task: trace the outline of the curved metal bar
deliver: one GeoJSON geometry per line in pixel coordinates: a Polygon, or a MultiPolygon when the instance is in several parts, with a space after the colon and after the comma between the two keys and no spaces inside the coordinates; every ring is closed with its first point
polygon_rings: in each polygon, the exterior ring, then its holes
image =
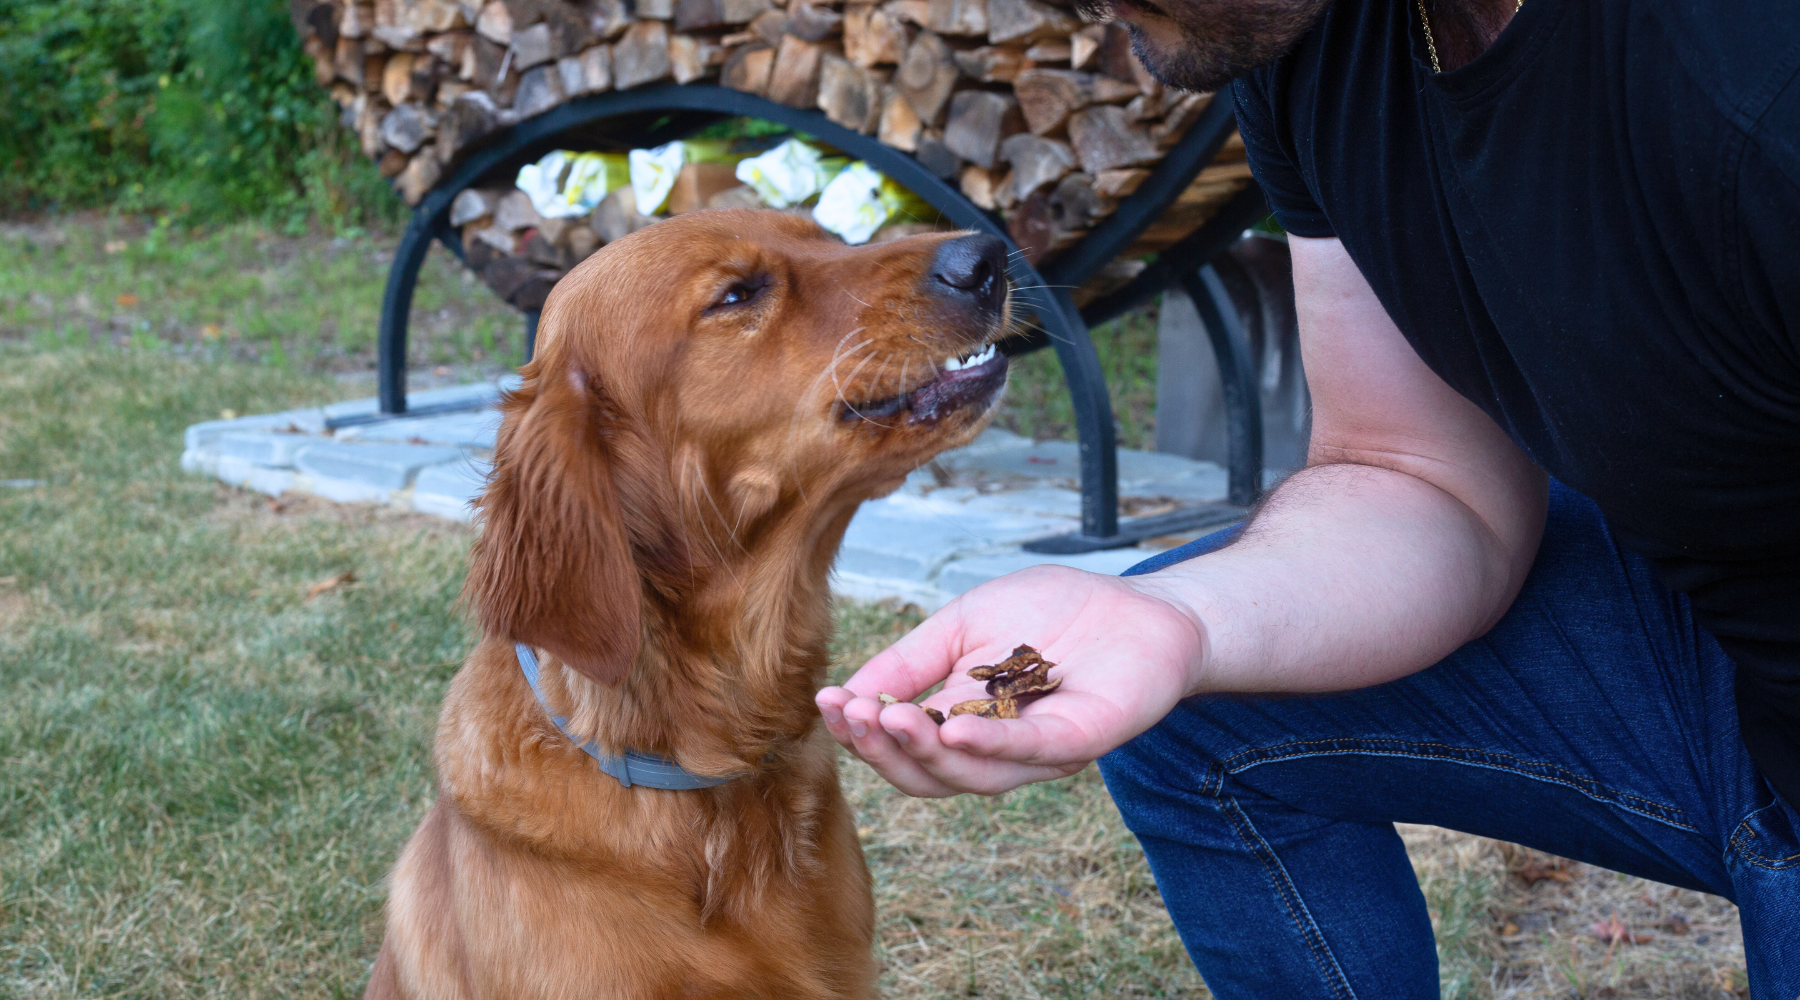
{"type": "Polygon", "coordinates": [[[1211,343],[1220,375],[1227,418],[1229,469],[1228,502],[1245,508],[1255,502],[1261,492],[1262,450],[1261,398],[1258,391],[1248,335],[1239,318],[1236,305],[1212,263],[1183,276],[1180,282],[1193,301],[1211,343]]]}
{"type": "MultiPolygon", "coordinates": [[[[379,390],[382,413],[404,413],[406,329],[417,275],[434,237],[461,257],[460,237],[447,224],[450,203],[458,193],[495,173],[529,162],[563,142],[568,133],[610,118],[645,112],[687,111],[711,117],[746,116],[772,121],[815,136],[867,162],[924,198],[957,225],[998,236],[1017,250],[1004,226],[910,156],[836,123],[817,111],[790,107],[720,85],[663,85],[580,97],[492,134],[421,201],[396,252],[381,312],[379,390]]],[[[1080,445],[1083,535],[1106,538],[1117,533],[1116,445],[1110,400],[1099,359],[1068,290],[1119,253],[1176,198],[1236,127],[1230,103],[1216,98],[1134,194],[1075,247],[1041,273],[1016,252],[1009,259],[1017,300],[1039,315],[1045,338],[1056,348],[1070,389],[1080,445]]],[[[535,328],[528,318],[526,332],[528,358],[535,328]]]]}
{"type": "Polygon", "coordinates": [[[1245,229],[1262,219],[1269,213],[1261,187],[1252,181],[1198,229],[1159,255],[1157,260],[1126,285],[1088,304],[1082,311],[1083,319],[1091,328],[1109,321],[1215,259],[1235,242],[1245,229]]]}

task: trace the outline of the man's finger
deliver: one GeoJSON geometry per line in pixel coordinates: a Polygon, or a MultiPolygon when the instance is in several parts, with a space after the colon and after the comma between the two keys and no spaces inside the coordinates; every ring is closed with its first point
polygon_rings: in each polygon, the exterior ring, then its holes
{"type": "MultiPolygon", "coordinates": [[[[1045,763],[1024,763],[1003,757],[985,756],[943,742],[941,729],[924,714],[923,710],[911,705],[892,705],[883,709],[878,720],[881,727],[910,757],[938,782],[958,790],[994,794],[1031,782],[1061,777],[1080,769],[1087,761],[1060,761],[1045,763]]],[[[999,724],[977,718],[968,718],[971,722],[999,724]]]]}
{"type": "MultiPolygon", "coordinates": [[[[903,792],[916,797],[945,797],[965,791],[942,781],[908,754],[900,742],[876,721],[883,707],[869,699],[855,699],[846,706],[844,713],[851,751],[877,771],[881,776],[903,792]]],[[[916,713],[923,719],[923,711],[916,713]]]]}

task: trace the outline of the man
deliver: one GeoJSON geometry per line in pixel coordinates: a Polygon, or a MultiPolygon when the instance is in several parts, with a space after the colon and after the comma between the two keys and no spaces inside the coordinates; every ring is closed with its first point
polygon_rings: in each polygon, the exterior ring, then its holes
{"type": "Polygon", "coordinates": [[[1742,912],[1752,996],[1783,1000],[1800,991],[1800,361],[1800,3],[1767,0],[1110,0],[1148,66],[1171,85],[1210,91],[1230,79],[1252,165],[1291,241],[1304,357],[1315,408],[1309,466],[1279,486],[1236,540],[1214,537],[1154,559],[1122,580],[1044,566],[969,591],[818,701],[833,735],[907,793],[992,792],[1073,773],[1094,758],[1148,857],[1185,945],[1220,998],[1437,997],[1430,920],[1392,822],[1429,823],[1509,840],[1734,900],[1742,912]],[[880,706],[877,691],[912,697],[949,676],[943,700],[977,696],[965,672],[1022,642],[1041,648],[1065,683],[1016,721],[958,717],[938,729],[912,704],[880,706]]]}

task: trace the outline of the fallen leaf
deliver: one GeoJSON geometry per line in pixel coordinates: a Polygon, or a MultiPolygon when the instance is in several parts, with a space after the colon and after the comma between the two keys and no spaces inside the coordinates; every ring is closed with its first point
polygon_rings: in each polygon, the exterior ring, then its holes
{"type": "Polygon", "coordinates": [[[272,513],[281,514],[285,512],[289,506],[289,502],[273,497],[266,497],[265,502],[268,508],[272,513]]]}
{"type": "Polygon", "coordinates": [[[127,292],[119,294],[114,301],[118,307],[125,308],[133,307],[138,305],[140,300],[135,294],[127,292]]]}
{"type": "Polygon", "coordinates": [[[1663,930],[1673,935],[1679,936],[1687,934],[1690,928],[1689,923],[1684,914],[1674,913],[1665,918],[1659,925],[1663,930]]]}
{"type": "Polygon", "coordinates": [[[0,586],[11,586],[16,585],[18,581],[18,576],[12,576],[0,577],[0,586]]]}
{"type": "Polygon", "coordinates": [[[207,323],[202,326],[200,331],[204,339],[216,339],[220,337],[223,331],[222,325],[215,323],[207,323]]]}
{"type": "Polygon", "coordinates": [[[1519,878],[1530,886],[1547,879],[1566,884],[1572,882],[1573,876],[1567,869],[1565,862],[1559,859],[1549,862],[1537,859],[1533,859],[1513,870],[1512,874],[1519,878]]]}
{"type": "Polygon", "coordinates": [[[346,571],[316,582],[309,588],[305,600],[309,601],[340,586],[354,582],[356,578],[354,572],[346,571]]]}
{"type": "Polygon", "coordinates": [[[1504,937],[1510,937],[1520,933],[1521,929],[1518,925],[1509,920],[1503,924],[1499,930],[1499,934],[1504,937]]]}
{"type": "Polygon", "coordinates": [[[226,420],[232,420],[236,419],[238,415],[236,411],[232,409],[223,409],[220,411],[220,418],[226,420]]]}
{"type": "Polygon", "coordinates": [[[128,242],[124,240],[109,240],[104,243],[104,252],[110,255],[122,252],[128,248],[128,242]]]}
{"type": "Polygon", "coordinates": [[[452,374],[452,370],[447,366],[440,365],[433,368],[433,375],[437,377],[447,377],[452,374]]]}
{"type": "Polygon", "coordinates": [[[1616,909],[1608,920],[1596,922],[1590,926],[1588,933],[1593,937],[1603,942],[1614,945],[1621,943],[1634,944],[1646,943],[1653,939],[1651,934],[1635,934],[1624,924],[1620,921],[1616,909]]]}

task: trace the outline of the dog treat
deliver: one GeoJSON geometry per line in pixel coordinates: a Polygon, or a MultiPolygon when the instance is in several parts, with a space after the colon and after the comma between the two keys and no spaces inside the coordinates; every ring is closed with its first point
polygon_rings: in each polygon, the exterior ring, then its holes
{"type": "MultiPolygon", "coordinates": [[[[973,679],[986,681],[989,698],[965,700],[954,705],[948,713],[948,717],[970,714],[993,719],[1017,719],[1021,706],[1058,689],[1062,680],[1048,677],[1048,670],[1056,664],[1044,660],[1036,649],[1021,644],[1002,663],[971,668],[968,675],[973,679]]],[[[942,725],[946,720],[946,715],[926,706],[924,710],[935,723],[942,725]]],[[[898,703],[900,699],[881,692],[877,698],[885,705],[898,703]]]]}
{"type": "MultiPolygon", "coordinates": [[[[942,725],[946,720],[945,715],[935,708],[921,706],[926,714],[935,724],[942,725]]],[[[884,706],[901,703],[901,699],[880,691],[877,696],[880,703],[884,706]]]]}

